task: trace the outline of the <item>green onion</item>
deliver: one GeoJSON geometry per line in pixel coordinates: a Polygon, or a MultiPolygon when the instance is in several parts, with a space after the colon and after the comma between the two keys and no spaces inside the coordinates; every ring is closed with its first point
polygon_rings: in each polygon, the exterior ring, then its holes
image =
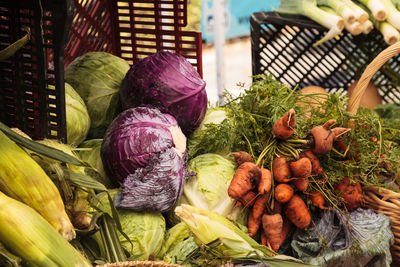
{"type": "Polygon", "coordinates": [[[317,0],[318,5],[321,6],[326,6],[332,8],[339,16],[343,17],[344,21],[350,24],[355,22],[356,20],[356,15],[353,9],[348,6],[344,1],[338,0],[317,0]]]}
{"type": "Polygon", "coordinates": [[[400,30],[400,13],[396,8],[391,1],[392,0],[381,0],[383,4],[384,4],[388,11],[387,22],[397,29],[400,30]]]}
{"type": "Polygon", "coordinates": [[[344,27],[344,22],[343,18],[339,16],[325,11],[318,7],[316,0],[300,0],[302,1],[294,0],[281,0],[280,5],[276,10],[276,12],[286,14],[298,15],[302,15],[307,17],[313,20],[323,26],[329,29],[328,33],[320,40],[313,45],[316,46],[339,35],[342,31],[344,27]]]}
{"type": "Polygon", "coordinates": [[[385,21],[383,22],[379,22],[377,23],[377,27],[382,34],[385,41],[388,45],[391,45],[399,41],[400,39],[400,34],[394,26],[389,23],[385,21]]]}
{"type": "Polygon", "coordinates": [[[369,19],[369,14],[361,7],[357,4],[350,0],[339,0],[345,3],[348,7],[352,9],[356,17],[356,21],[363,23],[369,19]]]}
{"type": "MultiPolygon", "coordinates": [[[[345,20],[344,21],[345,29],[350,33],[353,35],[358,35],[362,32],[363,28],[359,21],[355,21],[355,20],[351,23],[345,20]]],[[[325,11],[332,14],[336,14],[335,10],[327,6],[321,6],[320,8],[325,11]]]]}
{"type": "Polygon", "coordinates": [[[361,24],[363,28],[363,33],[366,34],[370,33],[373,29],[374,27],[373,23],[369,20],[365,21],[365,22],[361,24]]]}
{"type": "Polygon", "coordinates": [[[360,2],[366,6],[370,10],[372,15],[376,20],[380,21],[384,21],[387,17],[388,13],[388,9],[387,8],[383,2],[383,0],[359,0],[360,2]]]}

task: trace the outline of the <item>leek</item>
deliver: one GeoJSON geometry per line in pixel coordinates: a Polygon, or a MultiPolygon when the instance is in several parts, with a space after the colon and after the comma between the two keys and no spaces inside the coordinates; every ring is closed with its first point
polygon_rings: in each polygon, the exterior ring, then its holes
{"type": "Polygon", "coordinates": [[[353,35],[358,35],[362,33],[364,28],[362,24],[356,21],[357,22],[351,23],[345,22],[345,29],[350,33],[353,35]]]}
{"type": "Polygon", "coordinates": [[[353,10],[354,14],[355,12],[356,20],[361,23],[362,23],[366,22],[369,18],[369,14],[362,8],[358,5],[353,2],[354,1],[348,0],[340,0],[342,1],[353,10]]]}
{"type": "Polygon", "coordinates": [[[318,5],[326,6],[332,8],[339,16],[343,17],[344,21],[350,24],[354,23],[356,20],[356,15],[352,8],[349,7],[344,1],[338,0],[317,0],[318,5]]]}
{"type": "Polygon", "coordinates": [[[391,45],[399,41],[400,39],[400,34],[395,27],[394,27],[389,23],[385,21],[383,22],[377,22],[377,26],[376,26],[378,29],[382,34],[385,41],[388,45],[391,45]]]}
{"type": "Polygon", "coordinates": [[[280,6],[276,10],[276,12],[284,14],[301,15],[305,16],[313,20],[323,26],[329,29],[328,33],[320,40],[312,45],[316,46],[339,35],[342,31],[344,27],[344,22],[343,18],[339,16],[325,11],[318,7],[316,0],[304,0],[300,1],[296,0],[280,0],[280,6]]]}
{"type": "MultiPolygon", "coordinates": [[[[349,23],[349,22],[345,20],[344,22],[345,24],[345,29],[350,33],[353,35],[358,35],[362,32],[363,28],[360,22],[356,21],[353,21],[353,23],[349,23]]],[[[332,14],[336,14],[335,10],[327,6],[321,6],[320,8],[325,11],[332,14]]]]}
{"type": "Polygon", "coordinates": [[[373,23],[369,20],[365,21],[365,22],[361,24],[363,28],[363,33],[366,34],[370,33],[373,29],[374,27],[373,23]]]}
{"type": "Polygon", "coordinates": [[[400,30],[400,13],[396,8],[391,1],[392,0],[381,0],[383,4],[384,4],[388,11],[387,22],[397,29],[400,30]]]}
{"type": "Polygon", "coordinates": [[[388,10],[382,0],[358,0],[367,7],[371,12],[371,13],[375,19],[379,21],[383,21],[387,18],[388,12],[388,10]]]}

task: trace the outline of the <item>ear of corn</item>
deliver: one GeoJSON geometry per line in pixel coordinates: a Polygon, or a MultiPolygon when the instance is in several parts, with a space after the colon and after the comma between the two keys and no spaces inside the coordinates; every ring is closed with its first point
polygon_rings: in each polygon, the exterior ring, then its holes
{"type": "Polygon", "coordinates": [[[16,200],[11,198],[0,192],[0,239],[6,248],[26,261],[29,266],[52,267],[78,267],[93,266],[83,256],[48,223],[43,217],[30,207],[16,200]]]}
{"type": "Polygon", "coordinates": [[[39,213],[67,240],[72,240],[75,236],[75,231],[65,211],[64,204],[57,188],[51,180],[43,170],[27,153],[11,140],[0,130],[0,190],[12,197],[23,202],[34,209],[39,213]]]}

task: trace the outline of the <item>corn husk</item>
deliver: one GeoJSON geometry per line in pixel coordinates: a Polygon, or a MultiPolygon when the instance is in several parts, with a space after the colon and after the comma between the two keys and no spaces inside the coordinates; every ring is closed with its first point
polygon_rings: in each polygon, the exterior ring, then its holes
{"type": "Polygon", "coordinates": [[[23,202],[34,209],[39,213],[67,240],[72,240],[75,236],[75,231],[65,211],[64,204],[57,188],[41,167],[21,148],[17,144],[11,140],[0,130],[0,190],[13,198],[23,202]]]}
{"type": "Polygon", "coordinates": [[[0,192],[0,239],[5,247],[13,253],[26,261],[29,266],[52,267],[78,267],[93,266],[66,240],[38,213],[33,209],[23,203],[13,199],[0,192]]]}

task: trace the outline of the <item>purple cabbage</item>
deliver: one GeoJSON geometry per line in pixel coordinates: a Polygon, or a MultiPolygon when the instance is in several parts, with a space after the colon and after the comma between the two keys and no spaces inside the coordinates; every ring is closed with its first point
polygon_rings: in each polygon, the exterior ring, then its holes
{"type": "Polygon", "coordinates": [[[187,135],[191,134],[200,124],[204,118],[207,110],[207,96],[205,88],[206,83],[200,76],[194,67],[182,56],[178,54],[165,51],[160,51],[143,59],[130,68],[125,77],[122,83],[120,91],[120,96],[123,109],[126,109],[139,106],[142,104],[150,104],[159,108],[164,112],[170,112],[176,119],[183,132],[187,135]]]}
{"type": "Polygon", "coordinates": [[[105,171],[108,177],[121,185],[121,190],[115,198],[115,203],[117,207],[127,208],[138,211],[166,211],[174,205],[182,192],[183,180],[186,173],[185,169],[186,155],[186,139],[173,116],[163,113],[159,109],[152,107],[138,107],[129,109],[121,113],[111,124],[107,130],[101,149],[101,155],[105,171]]]}

